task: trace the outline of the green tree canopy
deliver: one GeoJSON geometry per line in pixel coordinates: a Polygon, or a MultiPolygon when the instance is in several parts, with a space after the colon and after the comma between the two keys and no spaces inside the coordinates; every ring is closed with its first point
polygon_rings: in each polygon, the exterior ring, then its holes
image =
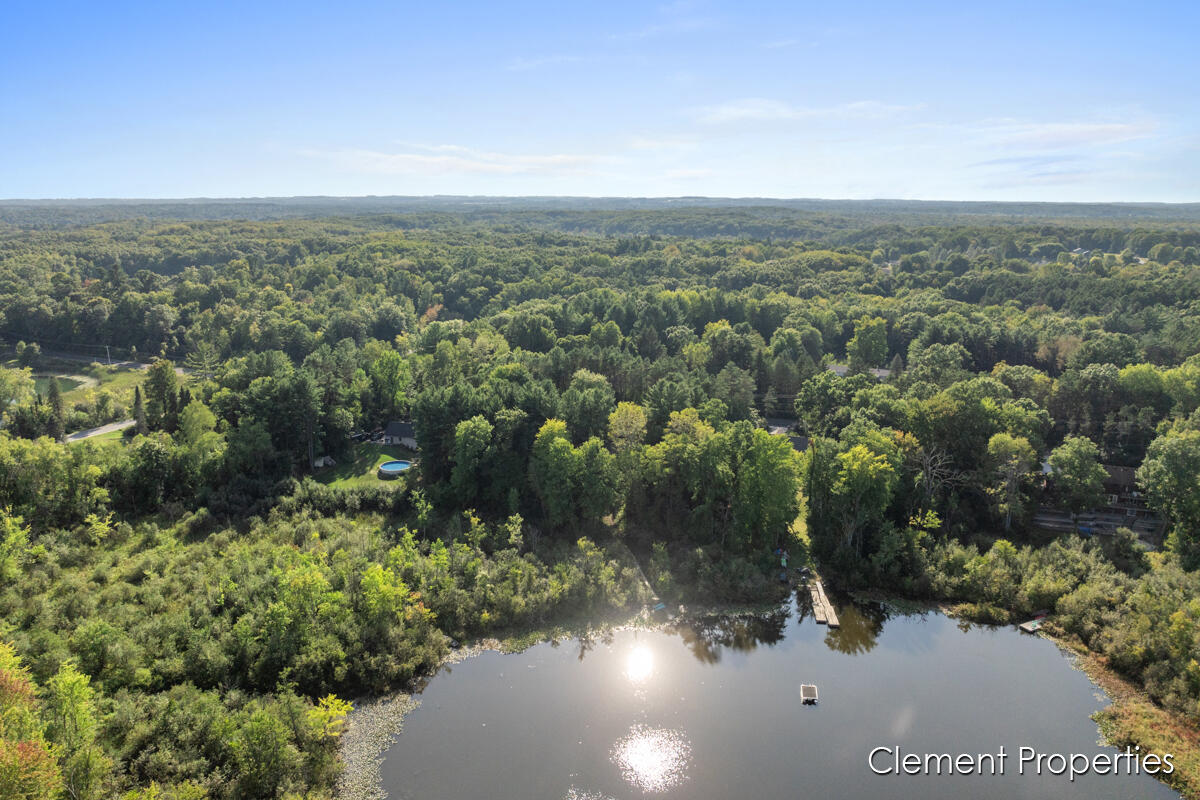
{"type": "Polygon", "coordinates": [[[1068,436],[1063,443],[1050,454],[1049,459],[1054,487],[1073,516],[1095,507],[1101,502],[1103,483],[1107,474],[1099,462],[1100,452],[1098,447],[1086,437],[1068,436]]]}

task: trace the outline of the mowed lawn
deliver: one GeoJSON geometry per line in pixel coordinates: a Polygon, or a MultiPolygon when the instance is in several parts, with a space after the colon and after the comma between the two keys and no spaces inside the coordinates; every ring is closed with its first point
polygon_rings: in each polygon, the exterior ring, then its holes
{"type": "Polygon", "coordinates": [[[147,374],[144,370],[123,367],[103,367],[92,373],[100,382],[100,387],[114,391],[131,390],[136,386],[144,382],[147,374]]]}
{"type": "Polygon", "coordinates": [[[125,442],[125,430],[115,430],[80,441],[86,441],[98,444],[113,444],[111,443],[122,444],[125,442]]]}
{"type": "MultiPolygon", "coordinates": [[[[64,396],[76,388],[82,385],[82,381],[72,377],[60,375],[56,377],[60,391],[64,396]]],[[[34,376],[35,391],[43,396],[47,396],[49,389],[49,384],[52,376],[46,375],[34,376]]]]}
{"type": "MultiPolygon", "coordinates": [[[[38,374],[34,376],[35,391],[45,396],[48,390],[50,376],[56,376],[65,402],[69,404],[82,398],[88,391],[102,388],[119,395],[126,392],[132,393],[134,387],[144,382],[146,375],[144,370],[127,367],[110,367],[98,364],[86,365],[70,362],[52,361],[36,369],[38,374]]],[[[17,361],[11,360],[4,366],[17,367],[17,361]]]]}
{"type": "Polygon", "coordinates": [[[314,479],[331,486],[343,488],[370,486],[398,486],[404,483],[403,479],[387,480],[380,479],[377,475],[377,467],[387,460],[414,460],[416,453],[400,445],[379,445],[361,442],[353,447],[353,461],[343,456],[335,466],[322,468],[314,472],[314,479]]]}

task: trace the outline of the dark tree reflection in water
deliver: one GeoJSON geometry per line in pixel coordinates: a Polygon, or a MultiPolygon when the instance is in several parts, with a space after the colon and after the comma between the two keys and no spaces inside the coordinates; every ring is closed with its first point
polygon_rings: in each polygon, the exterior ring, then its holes
{"type": "MultiPolygon", "coordinates": [[[[602,646],[610,646],[613,640],[613,631],[605,629],[599,632],[585,631],[578,635],[576,642],[578,647],[578,654],[577,659],[582,662],[585,658],[598,644],[602,646]]],[[[552,640],[552,645],[556,648],[559,644],[557,640],[552,640]]]]}
{"type": "Polygon", "coordinates": [[[720,662],[722,651],[727,648],[742,652],[751,652],[761,644],[773,645],[783,640],[788,621],[791,616],[791,608],[784,606],[766,612],[719,616],[704,616],[678,625],[676,631],[698,660],[705,663],[714,664],[720,662]]]}
{"type": "Polygon", "coordinates": [[[843,654],[854,655],[868,653],[874,648],[885,623],[890,615],[882,605],[871,603],[866,604],[845,604],[838,608],[839,628],[830,628],[824,639],[826,646],[830,649],[843,654]]]}
{"type": "Polygon", "coordinates": [[[965,633],[938,611],[838,600],[839,630],[819,625],[805,611],[805,601],[749,613],[701,617],[661,628],[628,627],[534,646],[518,653],[483,652],[430,680],[379,768],[384,789],[393,800],[695,800],[833,798],[840,800],[1012,800],[1168,800],[1179,796],[1147,776],[1087,775],[1072,781],[1053,775],[880,777],[867,768],[867,755],[878,745],[900,744],[908,752],[985,753],[1020,744],[1044,753],[1117,752],[1096,744],[1097,728],[1090,716],[1104,705],[1086,676],[1072,669],[1053,643],[1003,627],[973,627],[965,633]],[[800,704],[800,684],[819,685],[821,702],[815,707],[800,704]]]}

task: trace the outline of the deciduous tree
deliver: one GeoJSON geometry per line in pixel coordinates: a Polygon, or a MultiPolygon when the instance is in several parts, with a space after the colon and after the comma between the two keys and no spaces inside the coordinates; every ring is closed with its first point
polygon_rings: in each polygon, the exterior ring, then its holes
{"type": "Polygon", "coordinates": [[[987,448],[993,474],[993,482],[990,488],[992,495],[996,500],[997,507],[1005,522],[1005,532],[1010,531],[1014,514],[1020,511],[1023,485],[1027,479],[1035,462],[1035,453],[1028,440],[1022,437],[1015,437],[1007,433],[997,433],[989,440],[987,448]]]}
{"type": "Polygon", "coordinates": [[[1082,511],[1096,507],[1101,502],[1103,482],[1107,474],[1099,462],[1100,452],[1096,445],[1086,437],[1068,436],[1063,443],[1050,454],[1049,459],[1055,489],[1074,518],[1082,511]]]}

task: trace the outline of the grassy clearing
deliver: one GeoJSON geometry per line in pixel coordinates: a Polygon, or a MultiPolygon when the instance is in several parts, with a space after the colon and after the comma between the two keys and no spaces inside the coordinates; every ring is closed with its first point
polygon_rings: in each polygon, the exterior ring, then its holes
{"type": "Polygon", "coordinates": [[[71,376],[65,375],[40,375],[34,377],[35,391],[44,396],[48,395],[50,381],[56,377],[60,392],[65,396],[79,387],[85,385],[83,381],[71,376]]]}
{"type": "Polygon", "coordinates": [[[130,391],[144,381],[146,374],[144,370],[122,367],[110,367],[101,366],[88,368],[85,372],[100,381],[100,387],[115,392],[130,391]]]}
{"type": "MultiPolygon", "coordinates": [[[[66,361],[45,359],[36,370],[34,378],[36,391],[45,396],[51,377],[57,377],[64,400],[68,403],[83,399],[90,390],[107,389],[111,393],[119,395],[125,392],[132,394],[133,388],[143,382],[146,374],[144,370],[127,367],[110,367],[98,363],[88,364],[66,361]]],[[[3,366],[14,368],[19,365],[15,359],[9,359],[3,366]]]]}
{"type": "Polygon", "coordinates": [[[112,431],[81,441],[89,441],[98,444],[111,444],[115,443],[120,444],[126,441],[124,435],[126,430],[122,429],[120,430],[112,431]]]}
{"type": "Polygon", "coordinates": [[[415,459],[415,452],[399,445],[379,445],[363,443],[354,446],[352,458],[343,458],[334,466],[321,469],[313,476],[320,482],[337,488],[376,487],[383,485],[402,486],[405,482],[402,478],[394,480],[382,480],[377,475],[377,467],[385,461],[397,459],[410,460],[415,459]]]}

